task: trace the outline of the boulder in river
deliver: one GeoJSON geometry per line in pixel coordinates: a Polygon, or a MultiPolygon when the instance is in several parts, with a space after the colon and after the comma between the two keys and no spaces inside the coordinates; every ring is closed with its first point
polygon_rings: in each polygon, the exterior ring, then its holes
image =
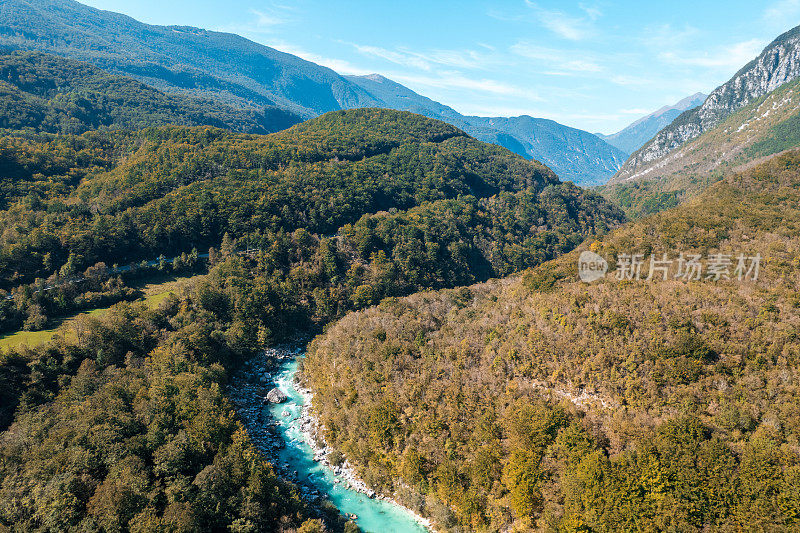
{"type": "Polygon", "coordinates": [[[286,394],[281,391],[281,390],[277,388],[272,388],[267,394],[266,399],[271,403],[275,404],[279,404],[285,402],[287,398],[286,394]]]}

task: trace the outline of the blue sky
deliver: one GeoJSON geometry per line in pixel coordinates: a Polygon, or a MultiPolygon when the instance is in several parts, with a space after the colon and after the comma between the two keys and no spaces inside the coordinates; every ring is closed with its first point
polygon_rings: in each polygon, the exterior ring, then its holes
{"type": "Polygon", "coordinates": [[[147,23],[188,25],[235,33],[348,74],[380,73],[465,114],[508,116],[524,114],[546,118],[594,132],[613,133],[642,115],[698,91],[709,92],[729,78],[776,36],[800,23],[800,0],[735,1],[681,0],[668,2],[592,0],[573,2],[521,0],[483,1],[432,0],[422,1],[227,0],[221,3],[196,0],[81,0],[88,5],[128,14],[147,23]]]}

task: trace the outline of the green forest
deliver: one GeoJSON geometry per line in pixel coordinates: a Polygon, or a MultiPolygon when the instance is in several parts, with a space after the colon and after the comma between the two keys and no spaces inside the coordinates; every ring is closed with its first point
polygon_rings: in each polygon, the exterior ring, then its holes
{"type": "Polygon", "coordinates": [[[354,528],[329,504],[311,508],[254,447],[225,393],[231,375],[247,360],[281,340],[318,331],[347,312],[422,290],[454,287],[507,275],[545,262],[576,247],[590,235],[604,234],[624,222],[624,214],[598,195],[561,182],[547,167],[471,138],[452,126],[408,113],[374,109],[333,112],[268,136],[234,131],[256,131],[252,112],[227,110],[165,95],[127,79],[111,76],[86,65],[39,54],[2,55],[1,82],[6,132],[0,143],[0,333],[42,329],[80,311],[113,305],[102,317],[80,317],[43,346],[4,349],[0,361],[0,529],[14,531],[349,531],[354,528]],[[138,302],[137,281],[152,275],[205,273],[210,274],[152,309],[138,302]]]}
{"type": "Polygon", "coordinates": [[[15,52],[3,53],[0,49],[0,132],[18,134],[43,132],[65,134],[80,134],[92,130],[137,129],[162,125],[212,126],[248,133],[266,134],[284,129],[301,121],[296,115],[273,106],[256,109],[244,109],[232,107],[215,100],[207,100],[179,95],[169,95],[133,79],[114,75],[86,63],[37,52],[15,52]]]}
{"type": "MultiPolygon", "coordinates": [[[[251,108],[169,93],[81,62],[35,52],[0,53],[0,532],[209,532],[356,533],[357,523],[328,499],[312,500],[261,447],[234,400],[235,378],[259,360],[273,371],[281,364],[273,349],[308,347],[298,371],[337,467],[348,462],[370,489],[394,498],[444,532],[797,531],[800,527],[800,295],[800,151],[790,151],[746,169],[684,176],[676,182],[641,181],[588,191],[562,181],[545,165],[473,138],[450,124],[407,112],[373,108],[333,111],[306,121],[278,107],[251,108]],[[758,279],[619,281],[611,275],[590,285],[579,281],[575,264],[585,250],[607,257],[612,273],[621,254],[745,254],[762,258],[758,279]],[[2,343],[5,338],[35,332],[48,340],[35,345],[2,343]],[[145,287],[162,283],[178,286],[147,300],[145,287]]],[[[789,118],[749,148],[752,158],[790,148],[796,120],[789,118]]],[[[266,375],[257,375],[263,389],[275,385],[266,375]]]]}
{"type": "Polygon", "coordinates": [[[313,342],[303,371],[325,428],[325,439],[358,463],[362,477],[377,486],[404,494],[406,504],[453,530],[635,531],[795,531],[800,525],[800,480],[798,386],[800,302],[797,295],[800,216],[800,155],[796,151],[717,184],[693,201],[609,233],[560,258],[506,280],[382,301],[379,306],[346,316],[313,342]],[[631,250],[647,254],[667,250],[761,254],[763,261],[758,281],[617,281],[612,278],[589,285],[576,280],[577,253],[588,248],[609,259],[631,250]]]}
{"type": "Polygon", "coordinates": [[[383,297],[476,282],[538,264],[573,248],[590,234],[602,233],[620,224],[625,215],[598,196],[560,182],[547,168],[494,146],[475,141],[453,127],[411,114],[381,110],[359,110],[332,113],[270,136],[242,135],[218,129],[169,126],[138,131],[92,132],[77,136],[8,137],[0,141],[5,208],[0,214],[0,285],[11,297],[1,306],[0,327],[8,331],[47,311],[73,309],[75,295],[35,289],[38,285],[61,286],[77,275],[148,260],[234,247],[259,250],[248,282],[263,285],[260,327],[282,331],[273,321],[290,323],[301,317],[304,325],[337,317],[351,308],[372,305],[383,297]]]}

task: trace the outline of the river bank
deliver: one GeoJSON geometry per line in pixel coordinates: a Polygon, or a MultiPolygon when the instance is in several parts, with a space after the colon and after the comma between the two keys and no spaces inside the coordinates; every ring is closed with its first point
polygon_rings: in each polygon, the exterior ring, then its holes
{"type": "Polygon", "coordinates": [[[429,532],[433,530],[431,521],[409,509],[393,498],[382,494],[378,494],[364,483],[358,476],[351,464],[345,459],[341,465],[335,465],[330,462],[330,455],[333,450],[327,446],[319,429],[318,422],[314,416],[311,408],[313,397],[312,391],[295,382],[295,389],[300,393],[304,400],[300,421],[300,428],[314,453],[314,460],[323,464],[336,475],[342,477],[351,489],[364,494],[369,498],[376,498],[402,508],[412,515],[415,521],[429,532]]]}
{"type": "Polygon", "coordinates": [[[346,461],[340,465],[331,464],[329,458],[331,450],[326,446],[311,411],[311,391],[302,388],[296,382],[297,364],[302,355],[301,349],[287,346],[269,350],[245,364],[233,378],[231,384],[231,398],[256,447],[267,457],[281,476],[297,484],[302,497],[313,504],[321,504],[324,499],[330,500],[343,515],[353,520],[363,531],[372,532],[422,533],[431,529],[429,522],[401,505],[392,498],[376,494],[362,482],[346,461]],[[283,403],[269,403],[264,399],[272,388],[278,388],[287,397],[283,403]]]}

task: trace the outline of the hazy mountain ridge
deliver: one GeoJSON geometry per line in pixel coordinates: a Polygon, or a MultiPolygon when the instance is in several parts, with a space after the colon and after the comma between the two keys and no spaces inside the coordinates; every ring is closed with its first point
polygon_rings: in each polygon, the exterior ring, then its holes
{"type": "Polygon", "coordinates": [[[486,124],[492,119],[463,116],[450,108],[416,93],[381,76],[341,76],[332,70],[234,35],[181,26],[155,26],[141,23],[127,16],[91,8],[70,0],[5,0],[0,7],[0,45],[14,49],[38,50],[89,62],[112,72],[129,76],[164,91],[218,99],[232,105],[249,108],[276,105],[308,118],[333,110],[367,107],[380,107],[411,111],[448,122],[484,141],[497,143],[531,159],[545,160],[561,178],[584,185],[602,183],[619,168],[627,155],[586,132],[541,119],[521,117],[507,120],[509,132],[486,124]]]}
{"type": "MultiPolygon", "coordinates": [[[[627,153],[613,146],[591,133],[559,124],[555,121],[522,115],[518,117],[466,117],[470,122],[480,128],[490,129],[491,133],[484,140],[502,145],[522,155],[535,158],[550,167],[564,180],[570,180],[584,186],[601,184],[624,163],[627,153]]],[[[479,128],[473,134],[477,136],[482,135],[479,128]]]]}
{"type": "Polygon", "coordinates": [[[376,74],[364,76],[347,76],[346,78],[359,85],[390,108],[406,110],[448,122],[462,129],[479,140],[499,144],[520,155],[543,162],[557,173],[562,180],[569,180],[583,186],[600,184],[618,170],[627,157],[627,153],[607,143],[595,135],[585,131],[563,125],[551,120],[531,117],[525,115],[517,117],[483,117],[462,115],[453,109],[419,94],[398,83],[376,74]]]}
{"type": "Polygon", "coordinates": [[[174,94],[169,95],[131,78],[113,75],[91,64],[39,52],[15,52],[8,54],[0,54],[0,128],[50,133],[78,133],[99,129],[136,129],[171,124],[191,126],[207,125],[245,133],[266,134],[281,130],[301,121],[300,117],[278,107],[266,106],[262,109],[245,109],[229,106],[219,101],[174,94]]]}
{"type": "Polygon", "coordinates": [[[610,144],[629,154],[633,153],[655,136],[659,131],[670,124],[683,112],[701,105],[708,95],[699,92],[681,100],[673,105],[665,106],[656,111],[637,120],[618,132],[610,135],[595,134],[610,144]]]}
{"type": "Polygon", "coordinates": [[[379,102],[332,70],[235,35],[189,27],[148,25],[121,14],[94,9],[70,0],[5,0],[0,7],[0,44],[14,48],[39,50],[89,62],[112,72],[121,73],[141,80],[162,90],[214,97],[243,107],[278,105],[309,118],[329,111],[344,108],[374,106],[379,102]]]}
{"type": "Polygon", "coordinates": [[[609,183],[619,182],[636,179],[644,175],[663,158],[686,142],[697,137],[718,124],[732,113],[800,75],[800,27],[796,27],[778,37],[753,60],[746,65],[726,83],[714,90],[700,107],[684,112],[672,123],[657,134],[649,143],[633,154],[609,183]]]}

